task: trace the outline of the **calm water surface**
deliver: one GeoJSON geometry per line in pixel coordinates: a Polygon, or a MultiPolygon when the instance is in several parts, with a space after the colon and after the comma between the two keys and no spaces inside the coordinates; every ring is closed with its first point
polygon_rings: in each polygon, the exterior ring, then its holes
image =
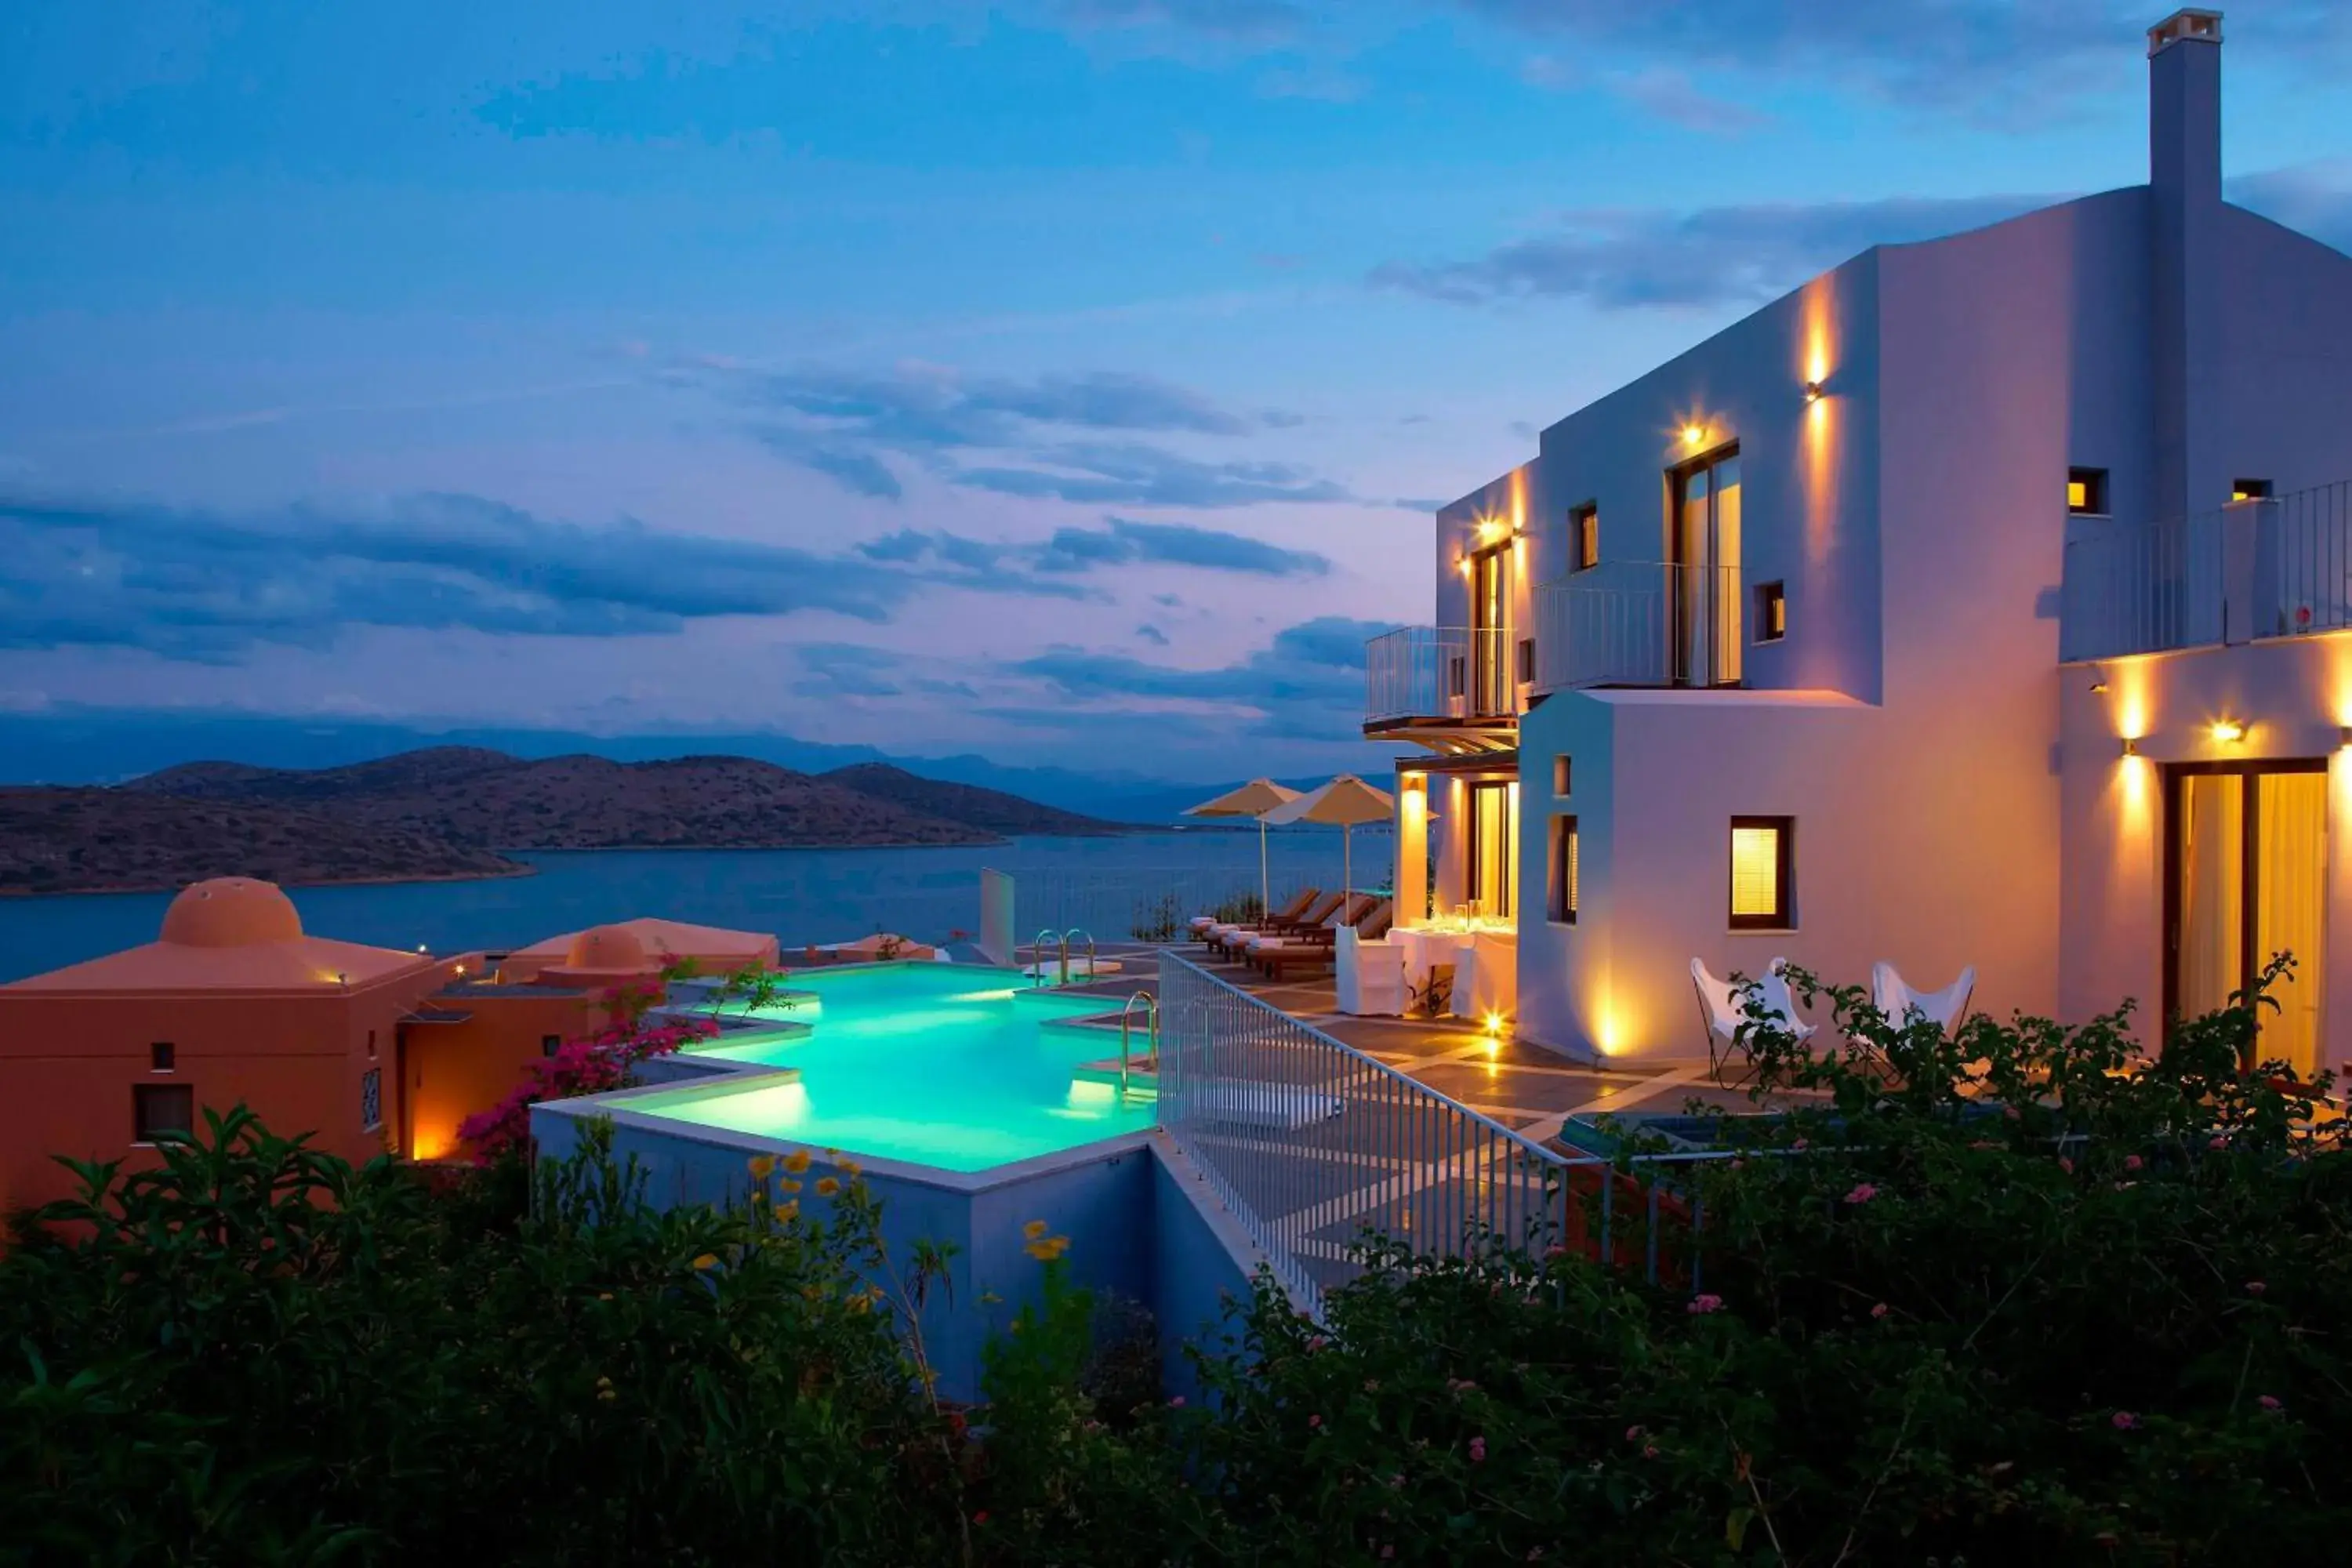
{"type": "MultiPolygon", "coordinates": [[[[1105,941],[1126,937],[1139,910],[1171,896],[1186,910],[1257,882],[1258,842],[1250,833],[1137,834],[1115,838],[1026,837],[1003,846],[895,849],[570,852],[527,855],[538,875],[491,880],[293,889],[307,931],[367,944],[447,952],[509,949],[596,923],[648,915],[776,934],[786,948],[857,938],[882,928],[924,942],[979,927],[978,871],[989,866],[1015,875],[1024,937],[1030,924],[1084,924],[1105,941]]],[[[0,899],[0,981],[19,978],[155,939],[168,893],[0,899]]],[[[1335,830],[1277,834],[1270,850],[1276,890],[1304,879],[1335,887],[1340,879],[1341,840],[1335,830]]],[[[1353,876],[1359,885],[1387,879],[1390,839],[1360,829],[1354,835],[1353,876]]]]}

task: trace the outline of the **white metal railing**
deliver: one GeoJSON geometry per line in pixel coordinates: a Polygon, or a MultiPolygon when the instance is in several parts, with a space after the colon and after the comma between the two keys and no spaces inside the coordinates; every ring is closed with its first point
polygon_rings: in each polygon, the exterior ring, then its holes
{"type": "Polygon", "coordinates": [[[2062,597],[2061,658],[2079,660],[2329,631],[2352,626],[2352,480],[2337,482],[2152,523],[2077,522],[2082,531],[2065,547],[2062,597]]]}
{"type": "Polygon", "coordinates": [[[1509,629],[1421,626],[1402,627],[1370,640],[1367,645],[1365,719],[1368,722],[1412,718],[1470,720],[1512,716],[1519,710],[1515,648],[1509,629]]]}
{"type": "Polygon", "coordinates": [[[1568,1246],[1697,1289],[1702,1210],[1675,1191],[1679,1168],[1715,1153],[1643,1156],[1619,1165],[1597,1157],[1567,1157],[1506,1127],[1209,973],[1176,952],[1161,954],[1158,1123],[1201,1171],[1219,1200],[1256,1243],[1292,1295],[1319,1315],[1323,1294],[1361,1271],[1350,1250],[1368,1228],[1427,1255],[1458,1256],[1492,1239],[1541,1254],[1551,1245],[1568,1246]]]}
{"type": "Polygon", "coordinates": [[[1740,677],[1739,655],[1744,641],[1740,575],[1738,567],[1654,562],[1613,561],[1539,584],[1535,593],[1536,689],[1540,692],[1601,686],[1717,685],[1736,682],[1740,677]]]}

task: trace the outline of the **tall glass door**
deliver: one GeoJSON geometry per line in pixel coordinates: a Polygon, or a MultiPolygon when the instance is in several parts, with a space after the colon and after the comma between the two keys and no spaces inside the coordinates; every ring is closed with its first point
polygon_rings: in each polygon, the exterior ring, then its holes
{"type": "Polygon", "coordinates": [[[2279,1010],[2263,1010],[2257,1057],[2284,1061],[2303,1074],[2315,1070],[2320,1057],[2324,966],[2327,789],[2324,761],[2265,764],[2180,767],[2173,771],[2168,792],[2167,1009],[2171,1016],[2192,1018],[2229,1006],[2231,994],[2245,991],[2272,955],[2292,952],[2296,971],[2271,994],[2279,1010]]]}
{"type": "Polygon", "coordinates": [[[1699,686],[1737,685],[1741,678],[1742,599],[1740,589],[1740,480],[1736,447],[1675,473],[1669,536],[1671,591],[1673,605],[1673,684],[1699,686]]]}
{"type": "Polygon", "coordinates": [[[1507,549],[1497,547],[1472,556],[1471,715],[1484,717],[1508,713],[1512,710],[1506,645],[1507,638],[1507,588],[1504,575],[1507,549]]]}
{"type": "Polygon", "coordinates": [[[1517,814],[1517,786],[1514,782],[1474,783],[1468,790],[1469,819],[1466,825],[1465,897],[1479,913],[1507,920],[1516,917],[1517,814]]]}

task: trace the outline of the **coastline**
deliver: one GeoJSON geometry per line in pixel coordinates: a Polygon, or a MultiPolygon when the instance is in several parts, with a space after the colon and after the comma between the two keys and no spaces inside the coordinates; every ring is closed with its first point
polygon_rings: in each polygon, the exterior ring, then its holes
{"type": "MultiPolygon", "coordinates": [[[[508,869],[490,871],[380,875],[289,881],[279,885],[291,888],[316,888],[415,885],[517,879],[539,875],[537,867],[520,863],[508,869]]],[[[177,892],[198,878],[169,881],[90,887],[32,889],[0,889],[0,901],[23,900],[47,898],[82,898],[177,892]]]]}

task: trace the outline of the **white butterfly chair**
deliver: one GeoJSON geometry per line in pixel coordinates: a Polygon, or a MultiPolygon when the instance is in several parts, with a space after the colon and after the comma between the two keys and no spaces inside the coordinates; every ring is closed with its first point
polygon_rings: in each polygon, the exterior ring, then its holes
{"type": "Polygon", "coordinates": [[[1516,1012],[1517,943],[1498,935],[1480,931],[1473,935],[1469,948],[1457,958],[1450,1008],[1455,1016],[1480,1022],[1491,1016],[1508,1016],[1516,1012]]]}
{"type": "MultiPolygon", "coordinates": [[[[1691,962],[1691,973],[1706,1029],[1710,1076],[1719,1082],[1723,1061],[1737,1043],[1739,1026],[1749,1021],[1743,996],[1730,981],[1717,978],[1696,956],[1691,962]]],[[[1811,1036],[1817,1027],[1798,1016],[1793,997],[1785,976],[1785,959],[1774,958],[1760,983],[1767,1021],[1801,1041],[1811,1036]]]]}
{"type": "MultiPolygon", "coordinates": [[[[1976,975],[1972,966],[1964,968],[1953,984],[1937,992],[1921,991],[1906,983],[1890,963],[1880,961],[1873,968],[1874,1005],[1896,1027],[1906,1026],[1915,1012],[1949,1035],[1956,1031],[1969,1012],[1976,975]]],[[[1981,1058],[1966,1066],[1959,1088],[1969,1097],[1982,1092],[1990,1060],[1981,1058]]]]}
{"type": "Polygon", "coordinates": [[[1349,1015],[1401,1016],[1405,1013],[1408,993],[1402,945],[1391,941],[1363,941],[1351,926],[1338,929],[1335,953],[1338,1010],[1349,1015]]]}

